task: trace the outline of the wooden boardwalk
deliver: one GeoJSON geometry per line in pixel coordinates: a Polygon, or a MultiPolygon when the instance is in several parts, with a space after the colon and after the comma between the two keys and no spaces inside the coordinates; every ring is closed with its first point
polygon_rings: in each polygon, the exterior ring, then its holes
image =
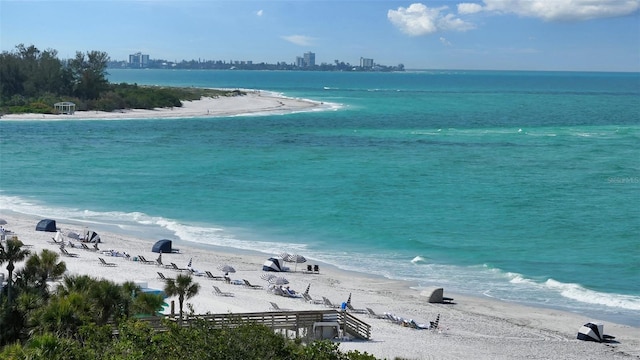
{"type": "MultiPolygon", "coordinates": [[[[184,318],[181,324],[186,327],[197,321],[206,321],[212,329],[227,327],[234,327],[249,323],[255,323],[264,325],[274,330],[296,338],[317,338],[317,334],[314,334],[314,324],[333,322],[337,323],[344,334],[348,334],[358,339],[367,340],[371,339],[371,326],[350,313],[331,309],[333,310],[287,311],[276,311],[268,312],[191,315],[184,318]]],[[[158,331],[165,331],[166,329],[162,322],[163,318],[177,322],[179,318],[170,316],[159,316],[139,319],[158,331]]]]}

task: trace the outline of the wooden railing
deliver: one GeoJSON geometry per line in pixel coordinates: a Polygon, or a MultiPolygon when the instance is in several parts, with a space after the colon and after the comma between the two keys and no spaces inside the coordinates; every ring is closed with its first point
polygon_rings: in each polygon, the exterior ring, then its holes
{"type": "MultiPolygon", "coordinates": [[[[314,323],[330,321],[337,321],[344,332],[360,339],[368,340],[371,336],[371,326],[347,312],[332,310],[313,310],[309,311],[292,311],[216,314],[194,315],[187,316],[179,323],[187,328],[197,321],[206,321],[212,329],[227,327],[235,327],[249,323],[256,323],[264,325],[274,330],[294,332],[297,338],[302,336],[311,337],[314,323]]],[[[157,331],[167,330],[161,321],[165,319],[178,322],[178,317],[164,316],[160,317],[139,318],[157,331]]]]}

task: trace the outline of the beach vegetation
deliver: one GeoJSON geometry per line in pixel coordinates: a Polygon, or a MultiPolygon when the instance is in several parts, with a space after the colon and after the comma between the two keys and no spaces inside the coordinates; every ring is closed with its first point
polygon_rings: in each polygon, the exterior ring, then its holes
{"type": "MultiPolygon", "coordinates": [[[[10,277],[15,277],[15,301],[11,304],[5,291],[0,293],[0,359],[95,359],[100,360],[125,359],[148,360],[161,358],[166,360],[207,359],[239,360],[245,359],[356,360],[373,360],[374,356],[356,351],[342,352],[336,343],[325,340],[304,342],[300,339],[290,339],[261,324],[243,322],[239,319],[213,327],[209,321],[192,316],[188,324],[166,318],[149,322],[139,315],[156,315],[164,301],[162,295],[145,293],[132,281],[121,284],[84,275],[65,275],[66,265],[56,253],[47,250],[31,255],[19,240],[9,240],[0,253],[2,263],[11,262],[10,277]],[[25,260],[23,268],[15,271],[15,263],[25,260]],[[55,289],[47,285],[52,281],[60,282],[55,289]]],[[[170,296],[178,296],[181,320],[184,301],[196,295],[200,286],[188,275],[180,275],[168,283],[164,293],[170,296]]]]}
{"type": "Polygon", "coordinates": [[[13,52],[4,51],[0,55],[0,113],[22,113],[55,114],[54,103],[65,101],[74,102],[77,110],[92,111],[114,111],[126,109],[147,109],[181,107],[183,101],[198,100],[202,97],[240,96],[246,93],[238,90],[163,87],[121,83],[115,84],[108,81],[107,66],[109,62],[109,54],[99,51],[76,52],[75,58],[60,61],[56,50],[49,49],[42,51],[32,45],[18,44],[13,52]]]}
{"type": "Polygon", "coordinates": [[[29,250],[23,248],[23,243],[17,239],[10,239],[6,241],[5,245],[0,245],[0,264],[7,263],[6,268],[8,272],[7,285],[7,300],[10,306],[12,303],[13,272],[15,268],[15,263],[23,260],[30,254],[29,250]]]}
{"type": "Polygon", "coordinates": [[[178,296],[179,308],[179,313],[180,319],[183,319],[183,308],[185,299],[189,299],[193,297],[199,293],[200,287],[199,283],[193,281],[192,277],[188,275],[179,274],[175,279],[167,279],[165,286],[164,291],[168,296],[178,296]]]}

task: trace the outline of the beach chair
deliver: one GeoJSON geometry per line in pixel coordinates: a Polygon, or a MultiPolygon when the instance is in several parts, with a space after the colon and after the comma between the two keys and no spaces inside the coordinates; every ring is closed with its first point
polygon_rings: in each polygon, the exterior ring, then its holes
{"type": "Polygon", "coordinates": [[[175,263],[172,262],[170,268],[177,271],[191,271],[187,268],[182,268],[178,267],[175,263]]]}
{"type": "Polygon", "coordinates": [[[205,271],[205,274],[208,279],[215,280],[224,281],[227,279],[223,276],[218,276],[214,275],[209,271],[205,271]]]}
{"type": "Polygon", "coordinates": [[[375,311],[368,307],[365,309],[367,310],[367,314],[371,317],[379,319],[384,319],[388,318],[384,315],[381,315],[374,312],[375,311]]]}
{"type": "Polygon", "coordinates": [[[93,250],[96,251],[100,251],[100,249],[98,247],[97,243],[94,243],[93,246],[93,250]]]}
{"type": "Polygon", "coordinates": [[[271,306],[272,309],[276,311],[285,311],[285,310],[279,307],[279,305],[273,302],[270,302],[271,306]]]}
{"type": "Polygon", "coordinates": [[[139,255],[137,257],[139,261],[140,262],[144,264],[153,264],[156,262],[154,261],[150,261],[145,259],[143,256],[139,255]]]}
{"type": "Polygon", "coordinates": [[[368,310],[364,309],[357,309],[352,306],[351,301],[352,294],[350,292],[348,299],[345,304],[348,311],[355,313],[359,313],[364,314],[368,313],[368,310]]]}
{"type": "Polygon", "coordinates": [[[78,254],[74,253],[70,253],[62,246],[60,247],[60,251],[64,256],[71,257],[78,257],[78,254]]]}
{"type": "Polygon", "coordinates": [[[166,281],[170,280],[174,280],[173,278],[169,278],[165,276],[162,272],[157,272],[158,275],[161,280],[166,281]]]}
{"type": "Polygon", "coordinates": [[[234,296],[234,294],[230,292],[225,292],[221,291],[218,287],[214,285],[213,287],[214,291],[213,293],[218,296],[228,296],[226,297],[234,296]]]}
{"type": "Polygon", "coordinates": [[[323,296],[322,298],[323,300],[323,304],[327,307],[336,309],[340,308],[340,305],[334,304],[328,299],[327,298],[323,296]]]}
{"type": "Polygon", "coordinates": [[[319,265],[314,265],[313,270],[313,272],[319,274],[319,265]]]}
{"type": "Polygon", "coordinates": [[[263,286],[259,285],[255,285],[251,284],[248,280],[244,279],[243,278],[244,286],[245,286],[252,289],[263,289],[263,286]]]}
{"type": "Polygon", "coordinates": [[[105,258],[99,257],[100,264],[104,266],[113,267],[117,266],[117,264],[108,262],[107,262],[103,259],[105,258]]]}
{"type": "Polygon", "coordinates": [[[307,265],[306,270],[307,273],[312,273],[313,271],[313,266],[311,265],[307,265]]]}

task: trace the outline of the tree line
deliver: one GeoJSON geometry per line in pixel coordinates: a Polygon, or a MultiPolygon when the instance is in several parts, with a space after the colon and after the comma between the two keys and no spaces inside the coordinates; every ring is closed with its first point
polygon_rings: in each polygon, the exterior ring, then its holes
{"type": "Polygon", "coordinates": [[[12,52],[5,51],[0,54],[0,114],[5,113],[55,113],[54,103],[64,101],[76,103],[76,110],[88,110],[111,111],[122,109],[150,109],[162,107],[182,107],[181,100],[196,100],[203,96],[230,96],[243,95],[243,93],[221,90],[186,88],[147,87],[134,84],[114,84],[109,82],[107,68],[110,58],[106,52],[97,51],[77,52],[74,58],[66,60],[59,59],[57,51],[52,49],[41,50],[32,45],[18,44],[12,52]]]}
{"type": "MultiPolygon", "coordinates": [[[[158,332],[138,318],[146,316],[156,315],[165,302],[161,295],[143,292],[133,281],[120,284],[84,275],[68,275],[66,266],[57,253],[46,249],[32,255],[19,239],[10,239],[0,245],[0,264],[7,263],[8,278],[0,293],[0,358],[20,360],[33,359],[94,359],[101,360],[130,359],[140,360],[237,359],[364,360],[376,360],[374,356],[356,351],[341,352],[337,344],[327,341],[315,341],[307,344],[281,336],[264,325],[250,323],[213,330],[206,321],[195,322],[186,327],[168,320],[163,321],[166,331],[158,332]],[[22,268],[16,270],[17,264],[23,264],[22,268]]],[[[181,319],[183,312],[183,302],[199,293],[199,284],[188,275],[181,274],[167,281],[164,290],[167,296],[178,296],[181,319]]]]}

